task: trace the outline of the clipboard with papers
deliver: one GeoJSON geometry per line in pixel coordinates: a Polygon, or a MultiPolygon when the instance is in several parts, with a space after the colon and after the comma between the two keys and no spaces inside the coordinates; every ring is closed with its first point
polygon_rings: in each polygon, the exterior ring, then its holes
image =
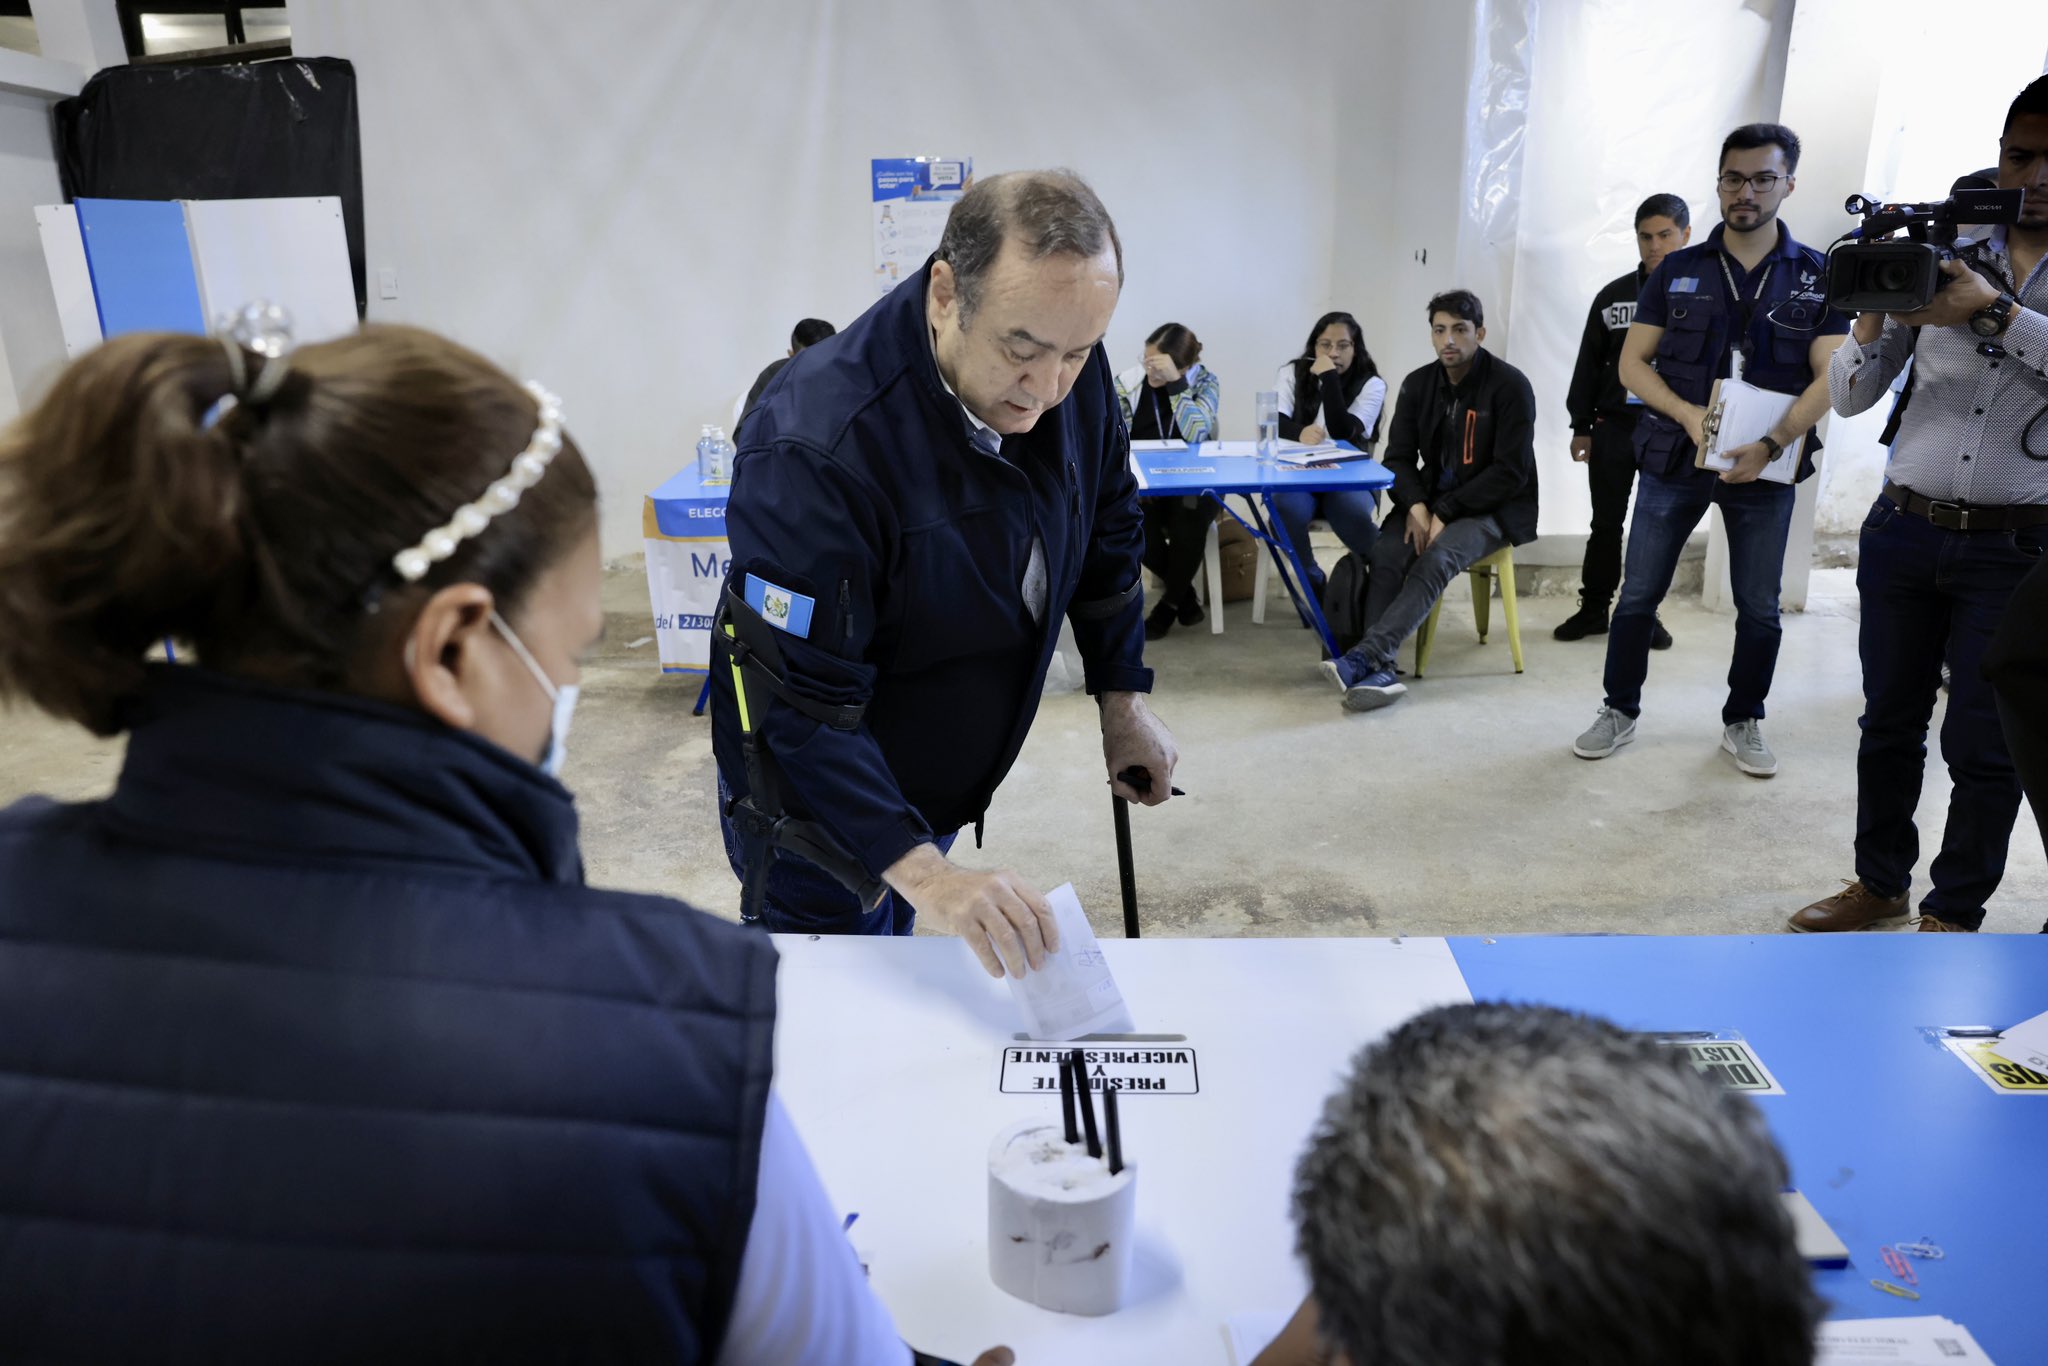
{"type": "MultiPolygon", "coordinates": [[[[1697,467],[1722,472],[1732,469],[1736,461],[1727,453],[1760,440],[1771,431],[1794,405],[1797,396],[1756,387],[1741,380],[1739,352],[1732,376],[1715,381],[1703,426],[1706,439],[1695,458],[1697,467]]],[[[1765,465],[1760,479],[1789,484],[1796,481],[1806,436],[1802,435],[1785,447],[1778,457],[1765,465]]]]}

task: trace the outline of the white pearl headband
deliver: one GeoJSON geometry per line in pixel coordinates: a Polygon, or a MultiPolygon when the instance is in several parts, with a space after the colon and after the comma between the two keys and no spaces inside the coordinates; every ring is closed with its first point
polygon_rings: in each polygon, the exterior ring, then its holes
{"type": "Polygon", "coordinates": [[[527,381],[523,387],[539,406],[539,421],[525,449],[512,460],[509,471],[491,484],[478,499],[457,509],[447,523],[428,532],[416,545],[396,553],[391,562],[398,575],[409,583],[422,579],[436,563],[452,557],[461,542],[478,536],[493,518],[515,508],[524,492],[537,484],[562,445],[560,399],[535,382],[527,381]]]}

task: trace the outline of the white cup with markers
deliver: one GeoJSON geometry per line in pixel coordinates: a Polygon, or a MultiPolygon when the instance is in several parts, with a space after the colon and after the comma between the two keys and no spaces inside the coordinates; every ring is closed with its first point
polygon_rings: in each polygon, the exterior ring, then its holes
{"type": "Polygon", "coordinates": [[[989,1272],[997,1286],[1013,1296],[1057,1312],[1096,1316],[1112,1313],[1124,1305],[1130,1287],[1135,1216],[1135,1168],[1124,1159],[1116,1089],[1104,1089],[1103,1126],[1099,1128],[1083,1050],[1077,1047],[1061,1064],[1062,1124],[1028,1119],[999,1130],[989,1149],[989,1272]]]}

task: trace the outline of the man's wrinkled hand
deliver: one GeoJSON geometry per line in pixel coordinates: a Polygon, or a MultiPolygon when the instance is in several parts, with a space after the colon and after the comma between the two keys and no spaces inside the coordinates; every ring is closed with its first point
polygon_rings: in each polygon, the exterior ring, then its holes
{"type": "Polygon", "coordinates": [[[1059,937],[1053,912],[1043,897],[1013,872],[966,869],[952,863],[930,844],[920,846],[889,869],[884,880],[934,925],[965,940],[991,976],[1021,976],[1043,966],[1047,953],[1058,951],[1059,937]]]}
{"type": "Polygon", "coordinates": [[[1575,435],[1572,439],[1570,445],[1570,454],[1573,461],[1579,463],[1585,463],[1589,461],[1592,448],[1592,438],[1588,435],[1575,435]]]}
{"type": "Polygon", "coordinates": [[[1114,795],[1148,806],[1159,806],[1170,799],[1173,775],[1178,761],[1178,752],[1168,728],[1153,714],[1141,693],[1106,693],[1103,698],[1101,719],[1104,755],[1114,795]],[[1140,792],[1116,776],[1133,767],[1144,769],[1150,776],[1150,791],[1140,792]]]}

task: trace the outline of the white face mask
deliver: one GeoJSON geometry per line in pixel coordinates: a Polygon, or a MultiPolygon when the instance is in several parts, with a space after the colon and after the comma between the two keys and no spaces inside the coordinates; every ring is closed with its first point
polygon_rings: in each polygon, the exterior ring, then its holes
{"type": "Polygon", "coordinates": [[[558,685],[550,678],[507,622],[493,608],[491,621],[553,702],[548,749],[538,767],[550,777],[559,777],[566,758],[566,742],[572,716],[580,690],[578,685],[558,685]]]}

